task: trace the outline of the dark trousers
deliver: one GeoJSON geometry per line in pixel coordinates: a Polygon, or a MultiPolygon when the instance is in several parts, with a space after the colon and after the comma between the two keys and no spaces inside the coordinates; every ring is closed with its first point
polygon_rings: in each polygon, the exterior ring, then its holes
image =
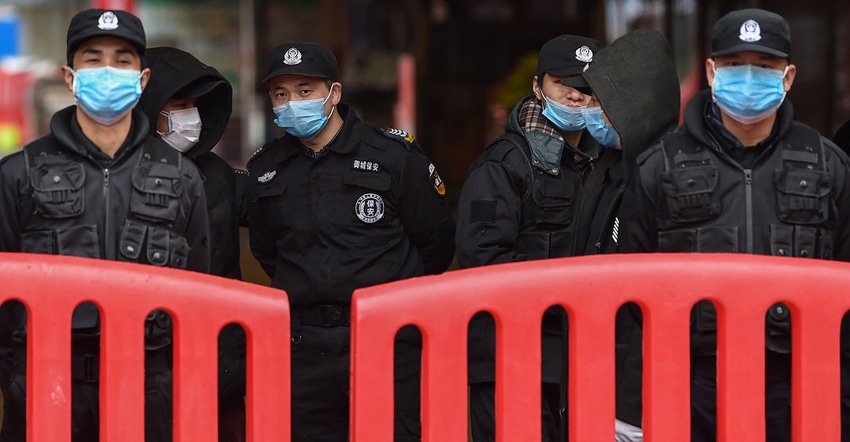
{"type": "MultiPolygon", "coordinates": [[[[495,442],[495,383],[486,382],[470,384],[470,409],[471,429],[474,442],[495,442]]],[[[560,393],[559,384],[542,383],[542,392],[541,420],[542,426],[542,442],[557,442],[565,440],[565,435],[561,434],[560,415],[560,393]]]]}
{"type": "MultiPolygon", "coordinates": [[[[145,397],[145,440],[149,442],[170,442],[172,438],[172,375],[170,367],[161,365],[168,359],[162,354],[150,355],[146,360],[145,397]]],[[[82,373],[77,369],[85,364],[74,364],[72,371],[72,442],[97,442],[99,438],[99,389],[96,373],[82,373]]],[[[23,366],[18,368],[2,386],[4,397],[4,414],[0,442],[26,442],[26,377],[23,366]]],[[[79,360],[80,356],[74,356],[74,360],[79,360]]]]}
{"type": "MultiPolygon", "coordinates": [[[[292,332],[293,342],[291,348],[292,395],[292,441],[347,442],[349,435],[349,406],[350,326],[325,327],[299,324],[296,319],[292,332]]],[[[408,336],[404,328],[396,340],[395,373],[395,441],[421,441],[419,376],[421,369],[421,340],[408,336]]]]}

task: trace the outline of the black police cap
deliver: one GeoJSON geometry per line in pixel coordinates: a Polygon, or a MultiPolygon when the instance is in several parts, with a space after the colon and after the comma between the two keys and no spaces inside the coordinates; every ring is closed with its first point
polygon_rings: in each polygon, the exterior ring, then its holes
{"type": "Polygon", "coordinates": [[[67,35],[67,59],[68,65],[72,65],[74,53],[84,41],[94,37],[103,36],[112,36],[127,40],[134,45],[140,57],[144,57],[146,44],[145,32],[140,19],[131,13],[121,10],[87,9],[75,15],[70,22],[67,35]]]}
{"type": "Polygon", "coordinates": [[[601,45],[597,40],[586,37],[565,34],[548,41],[542,46],[538,55],[537,75],[541,78],[544,73],[557,76],[568,76],[579,75],[575,78],[564,79],[560,82],[568,86],[585,88],[588,86],[586,82],[580,75],[584,71],[587,65],[592,62],[594,54],[601,49],[601,45]]]}
{"type": "Polygon", "coordinates": [[[712,56],[720,56],[740,52],[760,52],[788,59],[791,53],[791,44],[790,27],[788,23],[781,15],[761,9],[750,8],[730,12],[719,19],[715,24],[712,36],[712,56]]]}
{"type": "Polygon", "coordinates": [[[265,83],[275,77],[283,75],[299,75],[323,78],[333,81],[338,81],[338,71],[336,58],[330,49],[322,45],[314,43],[297,42],[278,46],[271,50],[267,59],[267,76],[261,81],[265,83]]]}

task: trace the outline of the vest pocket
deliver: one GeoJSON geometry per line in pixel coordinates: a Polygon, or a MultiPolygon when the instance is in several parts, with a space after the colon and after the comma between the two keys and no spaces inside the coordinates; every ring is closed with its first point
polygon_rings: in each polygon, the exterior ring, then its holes
{"type": "Polygon", "coordinates": [[[88,258],[101,258],[97,228],[95,225],[83,225],[62,229],[41,230],[23,233],[21,239],[21,248],[23,252],[74,256],[88,258]]]}
{"type": "Polygon", "coordinates": [[[658,232],[658,252],[691,252],[714,253],[739,253],[739,241],[738,228],[734,226],[708,226],[697,228],[658,232]]]}
{"type": "Polygon", "coordinates": [[[131,212],[140,219],[153,222],[174,222],[179,214],[179,197],[182,193],[179,168],[171,165],[155,163],[150,163],[133,171],[132,181],[133,185],[130,208],[131,212]]]}
{"type": "Polygon", "coordinates": [[[718,170],[712,166],[699,166],[662,173],[662,189],[665,195],[670,214],[670,219],[676,223],[688,223],[710,219],[719,215],[721,211],[721,203],[716,191],[718,183],[718,170]]]}
{"type": "Polygon", "coordinates": [[[150,226],[131,220],[127,220],[124,226],[119,247],[121,260],[133,262],[145,262],[159,266],[166,266],[185,270],[189,253],[191,249],[185,237],[176,234],[168,230],[154,226],[150,226]],[[140,260],[143,255],[144,259],[140,260]]]}
{"type": "Polygon", "coordinates": [[[816,224],[825,222],[828,218],[829,206],[829,197],[831,186],[829,174],[819,171],[804,169],[785,167],[775,171],[775,183],[778,190],[777,196],[780,220],[790,224],[816,224]]]}
{"type": "Polygon", "coordinates": [[[33,197],[37,213],[46,218],[53,219],[59,219],[79,216],[85,211],[83,186],[85,179],[85,173],[81,164],[72,162],[61,155],[45,155],[36,158],[28,175],[30,184],[33,189],[33,197]]]}
{"type": "Polygon", "coordinates": [[[832,233],[815,227],[779,225],[772,224],[770,227],[770,236],[771,254],[775,256],[785,256],[807,258],[816,258],[831,259],[833,254],[832,233]]]}
{"type": "Polygon", "coordinates": [[[571,219],[571,208],[573,199],[578,185],[575,183],[562,180],[547,179],[535,180],[533,185],[532,196],[534,204],[534,219],[538,223],[557,225],[565,225],[570,223],[571,219]]]}

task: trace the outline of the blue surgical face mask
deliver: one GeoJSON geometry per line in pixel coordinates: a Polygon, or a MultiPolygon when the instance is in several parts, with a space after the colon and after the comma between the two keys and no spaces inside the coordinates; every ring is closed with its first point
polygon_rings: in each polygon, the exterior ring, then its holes
{"type": "Polygon", "coordinates": [[[605,123],[603,116],[603,112],[601,107],[596,106],[584,108],[584,117],[587,124],[587,131],[599,144],[606,148],[617,149],[622,149],[621,140],[620,136],[613,127],[605,123]]]}
{"type": "Polygon", "coordinates": [[[69,68],[74,76],[73,87],[74,95],[78,104],[86,114],[92,119],[103,125],[112,125],[130,112],[138,102],[142,92],[140,79],[142,73],[136,70],[116,68],[109,66],[86,68],[75,71],[69,68]]]}
{"type": "Polygon", "coordinates": [[[545,100],[546,104],[542,114],[560,130],[566,132],[579,132],[585,129],[586,125],[582,110],[585,106],[579,107],[571,107],[554,101],[543,95],[541,90],[541,94],[545,100]]]}
{"type": "Polygon", "coordinates": [[[309,140],[315,137],[318,133],[327,123],[334,110],[326,116],[324,114],[324,104],[330,98],[333,88],[332,86],[326,99],[298,100],[292,100],[282,105],[274,107],[273,110],[276,116],[274,123],[283,129],[288,133],[298,138],[309,140]]]}
{"type": "Polygon", "coordinates": [[[725,113],[738,122],[745,124],[752,124],[763,120],[778,109],[785,97],[784,78],[788,70],[788,66],[782,71],[776,69],[759,67],[752,65],[731,66],[716,68],[712,64],[715,74],[712,86],[712,95],[714,100],[725,113]]]}

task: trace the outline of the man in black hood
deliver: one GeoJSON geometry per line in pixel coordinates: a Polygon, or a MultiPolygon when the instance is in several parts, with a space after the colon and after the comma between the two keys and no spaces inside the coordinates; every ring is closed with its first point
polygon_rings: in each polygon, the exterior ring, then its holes
{"type": "MultiPolygon", "coordinates": [[[[238,175],[229,164],[212,151],[224,132],[232,109],[232,86],[215,68],[203,63],[189,53],[172,47],[156,47],[147,49],[147,58],[151,73],[151,79],[141,97],[138,106],[151,122],[150,131],[194,162],[203,174],[208,213],[210,222],[210,274],[237,279],[241,278],[239,237],[240,203],[236,189],[236,180],[246,175],[238,175]]],[[[231,323],[221,331],[219,342],[219,436],[222,441],[235,441],[244,440],[245,349],[243,328],[231,323]]]]}
{"type": "MultiPolygon", "coordinates": [[[[744,9],[730,12],[716,21],[711,41],[712,54],[705,60],[709,89],[697,93],[685,107],[684,124],[637,158],[638,172],[633,185],[635,212],[624,230],[624,250],[640,252],[694,252],[739,253],[850,261],[850,225],[846,214],[850,212],[850,160],[842,150],[813,129],[795,120],[793,107],[785,96],[792,86],[798,68],[790,62],[791,38],[789,23],[780,15],[759,9],[744,9]]],[[[705,300],[693,307],[691,325],[691,384],[692,440],[710,442],[716,440],[716,314],[714,305],[705,300]]],[[[777,302],[767,311],[765,348],[766,436],[770,442],[790,440],[791,319],[787,305],[777,302]]]]}
{"type": "MultiPolygon", "coordinates": [[[[595,166],[588,179],[575,222],[572,255],[619,252],[619,229],[621,220],[628,219],[632,210],[628,201],[623,201],[623,196],[634,173],[635,158],[676,127],[679,117],[680,101],[679,84],[671,48],[665,38],[655,31],[635,30],[621,37],[599,52],[590,66],[582,75],[590,87],[593,96],[584,112],[588,131],[602,145],[606,147],[606,154],[595,166]]],[[[633,304],[628,304],[617,313],[616,347],[617,351],[616,373],[617,395],[617,441],[634,442],[642,440],[641,421],[641,392],[642,382],[640,313],[633,304]]]]}

